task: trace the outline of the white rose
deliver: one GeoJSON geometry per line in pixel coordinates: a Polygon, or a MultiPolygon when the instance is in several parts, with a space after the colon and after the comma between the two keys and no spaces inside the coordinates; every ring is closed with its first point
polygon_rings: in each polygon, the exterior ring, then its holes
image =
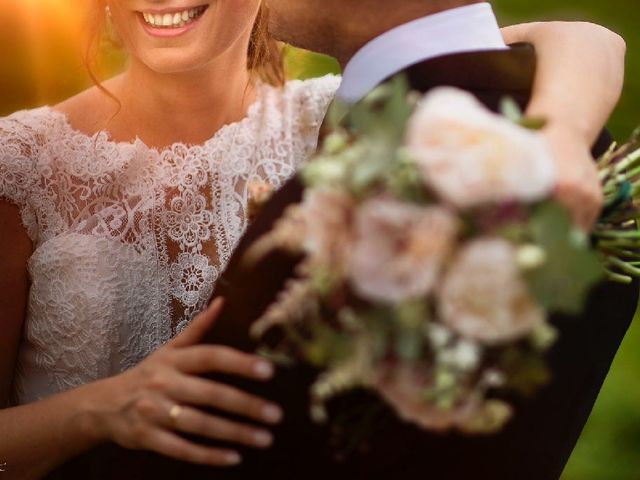
{"type": "Polygon", "coordinates": [[[370,300],[394,303],[423,296],[430,292],[434,286],[442,266],[454,243],[458,228],[456,218],[446,209],[439,207],[421,207],[382,197],[369,200],[363,203],[356,212],[355,221],[355,239],[349,272],[354,290],[363,297],[370,300]]]}
{"type": "Polygon", "coordinates": [[[447,87],[437,89],[426,95],[409,123],[407,135],[407,145],[417,162],[425,180],[442,198],[460,208],[468,208],[487,203],[515,200],[529,202],[544,198],[550,194],[556,181],[555,163],[545,142],[540,134],[514,124],[507,119],[488,110],[470,94],[461,90],[447,87]]]}
{"type": "Polygon", "coordinates": [[[456,332],[464,336],[490,344],[497,344],[520,338],[532,333],[536,326],[545,320],[545,312],[532,298],[517,266],[517,251],[510,243],[501,239],[488,238],[473,241],[462,249],[446,274],[439,295],[439,310],[442,321],[456,332]]]}

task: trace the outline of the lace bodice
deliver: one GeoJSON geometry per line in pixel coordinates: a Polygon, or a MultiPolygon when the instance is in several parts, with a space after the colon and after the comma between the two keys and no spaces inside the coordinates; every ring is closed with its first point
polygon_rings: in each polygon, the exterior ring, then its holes
{"type": "Polygon", "coordinates": [[[0,120],[0,196],[20,207],[23,223],[35,247],[27,266],[31,281],[27,316],[14,384],[14,404],[22,404],[123,371],[137,363],[180,330],[205,306],[216,282],[246,226],[250,183],[256,180],[279,187],[316,147],[319,128],[339,81],[331,76],[308,81],[291,81],[283,88],[260,85],[256,101],[242,121],[225,126],[212,138],[199,147],[176,144],[164,150],[150,149],[143,142],[115,143],[103,132],[91,137],[74,130],[64,115],[48,107],[17,113],[0,120]]]}

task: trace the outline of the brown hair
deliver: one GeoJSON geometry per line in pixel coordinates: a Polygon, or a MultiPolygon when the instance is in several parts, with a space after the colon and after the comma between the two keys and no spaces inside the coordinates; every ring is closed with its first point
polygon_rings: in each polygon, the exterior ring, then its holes
{"type": "Polygon", "coordinates": [[[267,7],[263,3],[260,8],[251,36],[248,54],[248,69],[253,72],[262,80],[267,83],[277,86],[283,85],[285,81],[285,74],[284,63],[281,45],[270,35],[269,28],[269,12],[267,7]]]}
{"type": "MultiPolygon", "coordinates": [[[[282,86],[285,81],[285,73],[283,56],[281,46],[269,33],[269,15],[268,8],[262,3],[251,34],[248,52],[248,68],[258,79],[275,86],[282,86]]],[[[106,20],[105,16],[106,0],[93,0],[89,12],[89,33],[85,50],[84,63],[93,82],[105,93],[113,98],[112,94],[103,87],[96,72],[96,61],[100,52],[106,28],[106,20]]]]}

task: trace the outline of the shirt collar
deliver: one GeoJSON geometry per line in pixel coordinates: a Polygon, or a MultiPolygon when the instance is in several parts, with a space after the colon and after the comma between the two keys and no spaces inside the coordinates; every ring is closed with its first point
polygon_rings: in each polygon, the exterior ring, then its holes
{"type": "Polygon", "coordinates": [[[379,36],[364,46],[349,62],[344,71],[342,84],[337,94],[339,99],[352,104],[359,101],[384,80],[418,63],[441,56],[466,52],[507,49],[491,4],[484,2],[448,10],[413,21],[393,29],[379,36]]]}

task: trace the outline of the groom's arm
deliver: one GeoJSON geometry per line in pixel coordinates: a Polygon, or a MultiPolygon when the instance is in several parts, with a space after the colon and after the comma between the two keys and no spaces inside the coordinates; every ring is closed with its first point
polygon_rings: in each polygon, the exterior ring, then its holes
{"type": "Polygon", "coordinates": [[[600,212],[602,205],[602,193],[596,167],[592,160],[589,149],[599,137],[604,126],[620,97],[624,79],[625,42],[620,36],[598,25],[580,22],[548,22],[524,24],[503,28],[503,35],[507,43],[526,42],[534,45],[538,58],[538,66],[531,100],[527,110],[527,115],[547,118],[548,124],[544,131],[558,163],[559,180],[556,190],[556,197],[569,208],[578,224],[587,229],[593,224],[600,212]]]}

